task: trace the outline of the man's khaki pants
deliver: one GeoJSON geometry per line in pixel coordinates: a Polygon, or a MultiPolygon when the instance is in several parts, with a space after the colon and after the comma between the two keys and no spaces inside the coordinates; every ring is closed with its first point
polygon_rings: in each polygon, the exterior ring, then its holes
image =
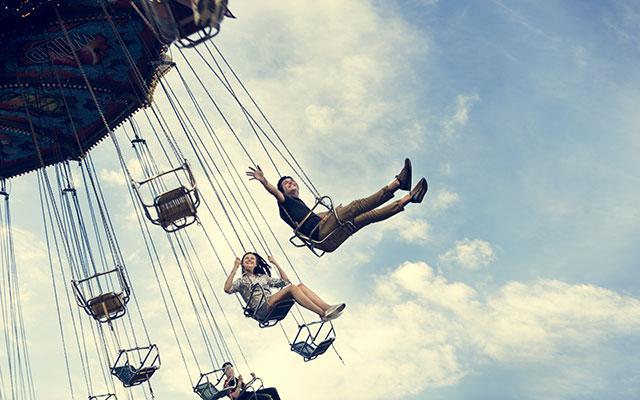
{"type": "MultiPolygon", "coordinates": [[[[373,194],[365,198],[355,200],[345,206],[338,205],[335,210],[340,221],[344,222],[352,222],[356,229],[356,231],[372,223],[383,221],[404,210],[399,201],[395,201],[381,208],[377,208],[395,196],[386,186],[373,194]]],[[[319,224],[319,237],[322,244],[315,246],[319,249],[328,252],[332,252],[342,244],[353,232],[346,228],[340,229],[340,223],[334,214],[329,212],[324,215],[319,224]],[[329,238],[326,237],[331,234],[329,238]]]]}

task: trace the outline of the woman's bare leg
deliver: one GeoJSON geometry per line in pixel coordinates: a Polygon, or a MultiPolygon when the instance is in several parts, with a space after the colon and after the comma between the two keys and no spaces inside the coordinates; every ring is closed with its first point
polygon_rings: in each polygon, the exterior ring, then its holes
{"type": "Polygon", "coordinates": [[[267,300],[267,302],[270,307],[279,302],[283,300],[293,297],[296,302],[303,307],[317,314],[322,317],[324,314],[325,310],[319,307],[310,299],[305,294],[298,286],[293,285],[285,288],[270,296],[267,300]]]}
{"type": "Polygon", "coordinates": [[[325,311],[331,306],[325,302],[315,293],[304,284],[300,284],[296,286],[302,290],[302,291],[312,302],[325,311]]]}

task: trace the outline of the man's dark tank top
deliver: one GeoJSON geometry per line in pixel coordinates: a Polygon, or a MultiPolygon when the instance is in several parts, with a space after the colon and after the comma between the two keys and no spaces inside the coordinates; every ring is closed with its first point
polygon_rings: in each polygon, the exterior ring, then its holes
{"type": "MultiPolygon", "coordinates": [[[[297,198],[286,195],[284,195],[285,201],[282,203],[278,203],[280,216],[285,222],[295,230],[297,228],[297,224],[301,222],[309,213],[311,211],[303,201],[297,198]]],[[[299,231],[306,236],[309,237],[314,228],[320,223],[321,218],[313,212],[307,219],[304,224],[300,227],[299,231]]],[[[319,229],[316,229],[313,233],[312,239],[318,240],[319,234],[319,229]]]]}

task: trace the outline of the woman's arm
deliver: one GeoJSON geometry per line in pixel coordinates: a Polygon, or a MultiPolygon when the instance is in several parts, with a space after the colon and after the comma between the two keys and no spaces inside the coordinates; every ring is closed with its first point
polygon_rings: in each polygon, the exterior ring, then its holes
{"type": "Polygon", "coordinates": [[[275,266],[282,280],[283,280],[287,283],[291,283],[291,282],[285,271],[281,268],[273,256],[268,256],[267,258],[269,262],[275,266]]]}
{"type": "Polygon", "coordinates": [[[235,275],[237,270],[241,263],[241,261],[237,256],[234,262],[234,265],[230,273],[225,282],[224,287],[224,291],[228,294],[232,293],[230,291],[232,287],[233,281],[233,279],[235,275]]]}
{"type": "Polygon", "coordinates": [[[264,174],[260,167],[256,165],[255,169],[254,167],[249,167],[249,171],[245,172],[247,176],[250,176],[250,180],[256,180],[260,182],[266,190],[270,193],[276,198],[279,203],[284,203],[285,199],[283,193],[278,190],[277,188],[267,181],[267,180],[264,176],[264,174]]]}

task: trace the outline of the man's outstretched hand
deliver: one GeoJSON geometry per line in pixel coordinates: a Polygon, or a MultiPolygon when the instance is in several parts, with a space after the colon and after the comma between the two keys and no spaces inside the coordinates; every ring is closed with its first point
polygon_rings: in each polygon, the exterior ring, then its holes
{"type": "Polygon", "coordinates": [[[266,180],[264,176],[264,174],[260,167],[257,164],[255,168],[250,166],[248,167],[249,169],[250,170],[246,172],[246,175],[250,177],[249,180],[256,180],[262,183],[264,183],[266,180]]]}
{"type": "Polygon", "coordinates": [[[250,166],[248,171],[246,171],[246,175],[250,177],[249,180],[256,180],[260,182],[266,190],[276,198],[279,203],[284,203],[285,199],[284,195],[274,186],[267,181],[262,170],[258,164],[254,167],[250,166]]]}

